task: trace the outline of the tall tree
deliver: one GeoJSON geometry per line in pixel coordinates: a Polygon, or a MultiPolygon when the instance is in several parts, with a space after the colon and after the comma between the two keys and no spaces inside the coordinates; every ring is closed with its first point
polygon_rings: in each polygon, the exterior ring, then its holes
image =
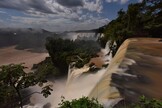
{"type": "MultiPolygon", "coordinates": [[[[23,101],[22,103],[23,98],[21,94],[21,90],[37,84],[41,85],[47,81],[43,80],[42,80],[36,77],[36,76],[33,72],[29,73],[25,73],[24,70],[25,67],[20,64],[12,64],[8,65],[4,65],[0,67],[0,99],[1,107],[4,108],[12,108],[20,106],[22,108],[23,106],[23,101]],[[7,103],[11,102],[10,103],[10,104],[7,103]]],[[[42,91],[41,93],[46,97],[51,94],[49,92],[53,90],[49,87],[51,86],[45,86],[42,91]]]]}

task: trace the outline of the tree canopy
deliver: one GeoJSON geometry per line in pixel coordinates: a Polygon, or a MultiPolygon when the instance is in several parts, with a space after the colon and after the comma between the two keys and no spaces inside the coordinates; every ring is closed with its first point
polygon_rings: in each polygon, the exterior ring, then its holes
{"type": "Polygon", "coordinates": [[[113,20],[108,24],[106,26],[104,30],[104,32],[105,36],[99,39],[102,45],[105,45],[108,40],[111,40],[112,42],[116,41],[117,43],[117,48],[120,46],[125,39],[135,37],[162,37],[162,1],[160,0],[143,0],[143,2],[139,3],[131,4],[129,5],[127,10],[125,12],[122,8],[118,13],[118,17],[114,20],[113,20]]]}
{"type": "MultiPolygon", "coordinates": [[[[21,93],[21,89],[22,90],[31,86],[33,86],[37,84],[41,85],[47,81],[45,80],[43,80],[38,77],[36,77],[35,73],[31,72],[29,73],[25,73],[24,70],[25,67],[21,64],[11,64],[9,65],[4,65],[0,67],[0,103],[2,108],[13,108],[20,107],[22,108],[23,104],[23,98],[21,93]],[[11,104],[8,104],[9,103],[11,104]]],[[[52,91],[53,90],[49,87],[51,86],[46,86],[42,88],[42,92],[43,96],[48,97],[46,96],[50,95],[50,91],[52,91]]]]}
{"type": "Polygon", "coordinates": [[[91,40],[86,41],[84,40],[75,40],[75,41],[64,39],[66,40],[61,39],[47,38],[46,47],[46,48],[48,51],[54,65],[54,66],[58,68],[58,70],[64,73],[67,73],[68,67],[70,63],[75,62],[75,66],[79,68],[84,66],[87,62],[88,63],[91,57],[96,56],[96,54],[99,50],[100,49],[99,45],[95,42],[91,40]]]}

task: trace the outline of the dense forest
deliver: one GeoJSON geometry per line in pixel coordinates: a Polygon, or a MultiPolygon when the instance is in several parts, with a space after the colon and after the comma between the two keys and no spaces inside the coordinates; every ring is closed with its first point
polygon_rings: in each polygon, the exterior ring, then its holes
{"type": "Polygon", "coordinates": [[[99,40],[102,46],[104,46],[108,40],[111,40],[113,44],[114,41],[117,42],[117,50],[118,48],[122,43],[125,39],[135,37],[153,37],[157,38],[158,37],[162,37],[162,1],[160,0],[144,0],[140,3],[130,4],[128,7],[128,8],[125,12],[122,8],[119,12],[118,10],[118,17],[110,22],[106,26],[99,28],[99,31],[104,33],[104,37],[99,38],[99,40]]]}
{"type": "Polygon", "coordinates": [[[51,38],[47,38],[46,44],[46,48],[48,51],[52,61],[54,65],[55,66],[57,67],[59,71],[63,73],[67,73],[69,64],[73,62],[75,63],[75,67],[79,68],[83,67],[86,63],[88,63],[91,58],[97,56],[96,53],[100,51],[100,46],[95,41],[91,40],[86,40],[88,41],[82,40],[74,40],[76,41],[70,40],[64,40],[60,38],[58,39],[51,38]]]}

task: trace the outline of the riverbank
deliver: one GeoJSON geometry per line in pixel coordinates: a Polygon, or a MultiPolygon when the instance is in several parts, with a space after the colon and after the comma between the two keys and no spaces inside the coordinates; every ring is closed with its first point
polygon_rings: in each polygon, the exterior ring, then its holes
{"type": "Polygon", "coordinates": [[[6,47],[0,48],[0,66],[3,65],[14,63],[14,64],[25,63],[24,66],[29,67],[25,70],[28,72],[29,72],[33,65],[34,64],[36,64],[44,60],[45,58],[45,57],[49,56],[48,53],[37,53],[26,50],[18,50],[14,48],[17,46],[9,46],[11,47],[6,47]]]}

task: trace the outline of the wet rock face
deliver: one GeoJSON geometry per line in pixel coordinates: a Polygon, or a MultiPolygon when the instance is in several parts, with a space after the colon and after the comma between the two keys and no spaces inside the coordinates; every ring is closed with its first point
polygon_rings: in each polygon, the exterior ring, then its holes
{"type": "Polygon", "coordinates": [[[51,104],[49,103],[48,103],[44,105],[43,108],[51,108],[51,104]]]}
{"type": "Polygon", "coordinates": [[[162,39],[140,38],[138,39],[132,39],[128,45],[128,47],[125,55],[123,60],[120,64],[119,67],[120,71],[112,74],[111,86],[115,86],[119,91],[122,97],[124,97],[126,101],[133,102],[137,101],[138,97],[142,95],[153,98],[160,99],[162,98],[162,43],[161,41],[162,39]],[[135,62],[130,63],[127,61],[124,60],[127,59],[134,61],[135,62]]]}
{"type": "Polygon", "coordinates": [[[94,73],[98,71],[99,70],[101,69],[99,68],[98,68],[94,65],[95,66],[91,66],[89,70],[90,72],[94,72],[94,73]]]}
{"type": "Polygon", "coordinates": [[[149,79],[143,76],[130,76],[120,75],[115,73],[111,75],[113,76],[112,77],[111,86],[115,86],[119,91],[121,95],[125,98],[125,101],[129,103],[130,102],[134,102],[138,100],[139,98],[139,96],[143,95],[143,93],[137,89],[135,88],[130,88],[132,87],[128,84],[131,83],[139,83],[148,84],[150,82],[149,79]]]}

